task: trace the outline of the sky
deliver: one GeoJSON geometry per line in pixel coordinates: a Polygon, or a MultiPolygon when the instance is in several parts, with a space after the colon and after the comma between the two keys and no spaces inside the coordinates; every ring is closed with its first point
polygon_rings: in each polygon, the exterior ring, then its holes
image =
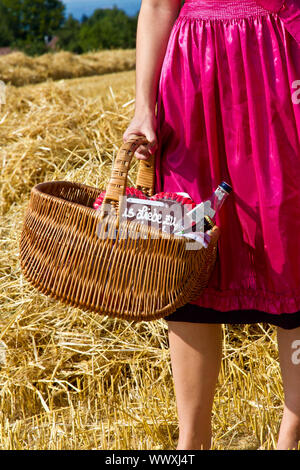
{"type": "Polygon", "coordinates": [[[66,6],[66,16],[71,13],[75,18],[80,19],[83,14],[90,16],[96,8],[111,8],[115,5],[120,9],[124,10],[129,16],[132,16],[138,12],[141,4],[141,0],[63,0],[66,6]]]}

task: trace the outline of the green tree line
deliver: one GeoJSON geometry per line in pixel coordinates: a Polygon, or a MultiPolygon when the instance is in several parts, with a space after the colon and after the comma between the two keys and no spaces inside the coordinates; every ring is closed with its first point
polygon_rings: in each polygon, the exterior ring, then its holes
{"type": "Polygon", "coordinates": [[[9,47],[21,50],[31,55],[41,54],[47,51],[47,41],[56,35],[59,39],[57,47],[62,50],[66,50],[77,53],[83,53],[93,50],[123,48],[121,49],[135,48],[136,41],[137,15],[131,18],[123,11],[115,6],[111,9],[98,9],[89,17],[85,16],[79,21],[71,15],[65,16],[65,5],[59,0],[0,0],[0,47],[9,47]]]}

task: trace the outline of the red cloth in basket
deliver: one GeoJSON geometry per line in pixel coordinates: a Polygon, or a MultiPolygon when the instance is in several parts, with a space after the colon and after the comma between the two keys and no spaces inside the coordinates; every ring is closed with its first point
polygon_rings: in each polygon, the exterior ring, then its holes
{"type": "MultiPolygon", "coordinates": [[[[158,200],[163,199],[171,199],[182,204],[191,204],[191,209],[195,207],[196,203],[190,198],[182,195],[175,192],[160,192],[150,197],[150,198],[145,195],[142,191],[137,189],[133,187],[126,187],[126,196],[132,196],[144,199],[158,200]]],[[[93,205],[93,209],[98,209],[101,205],[105,196],[106,191],[102,191],[95,201],[93,205]]]]}

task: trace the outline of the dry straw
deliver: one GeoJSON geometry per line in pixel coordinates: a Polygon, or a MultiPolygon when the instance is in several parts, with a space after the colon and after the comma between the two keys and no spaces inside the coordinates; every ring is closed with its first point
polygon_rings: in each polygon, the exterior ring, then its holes
{"type": "MultiPolygon", "coordinates": [[[[22,88],[8,87],[7,104],[2,107],[0,120],[1,168],[0,333],[1,348],[0,381],[0,449],[175,449],[178,435],[176,406],[168,345],[167,324],[162,318],[154,322],[133,323],[63,305],[37,292],[21,274],[18,245],[23,220],[32,187],[41,182],[55,179],[77,181],[100,188],[106,187],[114,160],[122,142],[122,135],[133,114],[134,72],[122,72],[122,87],[114,85],[119,82],[119,74],[112,75],[109,84],[99,96],[85,97],[78,93],[78,81],[51,82],[22,88]]],[[[223,326],[223,358],[213,410],[213,449],[274,449],[282,412],[283,395],[274,326],[262,324],[250,326],[223,326]]],[[[129,186],[135,183],[138,162],[134,162],[128,176],[129,186]]],[[[91,80],[82,78],[82,86],[88,91],[91,80]]],[[[91,93],[96,85],[93,78],[91,93]]]]}
{"type": "Polygon", "coordinates": [[[65,51],[54,53],[47,53],[37,57],[31,57],[21,52],[14,52],[5,56],[0,56],[0,79],[7,83],[17,86],[21,86],[33,83],[39,83],[49,79],[58,80],[58,79],[82,77],[115,72],[126,70],[131,70],[135,68],[135,49],[121,50],[106,50],[95,52],[91,52],[80,55],[65,51]]]}

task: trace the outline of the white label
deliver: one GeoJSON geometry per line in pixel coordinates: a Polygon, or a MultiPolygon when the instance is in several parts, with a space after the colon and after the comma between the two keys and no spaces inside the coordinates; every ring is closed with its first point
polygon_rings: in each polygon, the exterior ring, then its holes
{"type": "Polygon", "coordinates": [[[127,201],[131,203],[156,206],[165,207],[165,203],[161,201],[144,199],[131,198],[127,198],[127,201]]]}

